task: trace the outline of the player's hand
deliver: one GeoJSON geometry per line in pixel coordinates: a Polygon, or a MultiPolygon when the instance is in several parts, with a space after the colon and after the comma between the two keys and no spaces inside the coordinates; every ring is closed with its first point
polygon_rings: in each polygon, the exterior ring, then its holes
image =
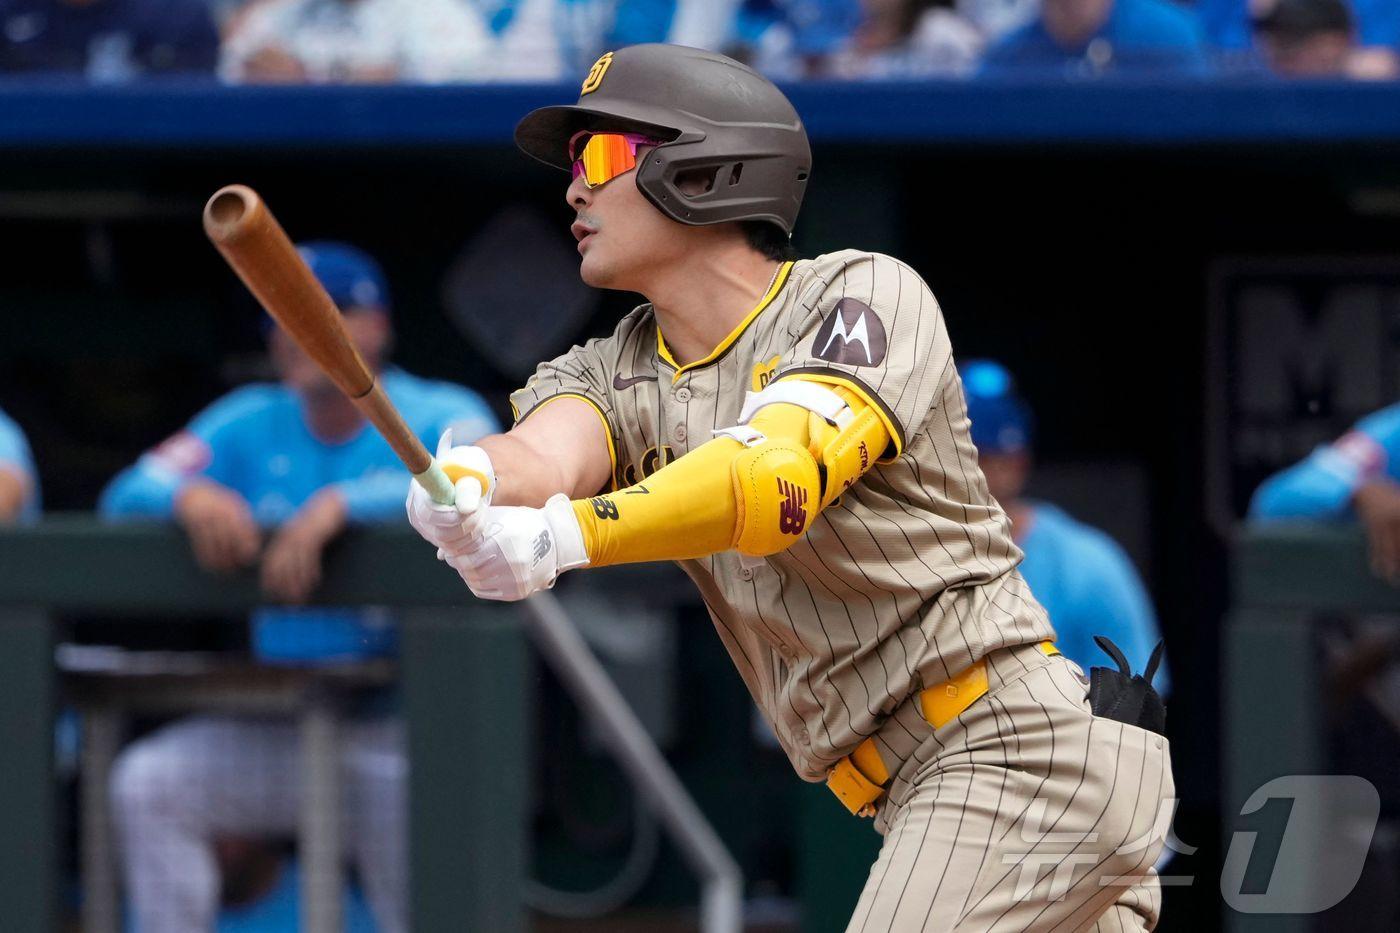
{"type": "Polygon", "coordinates": [[[450,476],[458,476],[454,484],[454,505],[442,505],[433,501],[419,483],[411,484],[406,506],[410,524],[426,540],[438,548],[440,559],[462,552],[479,533],[481,517],[489,506],[496,486],[495,474],[486,451],[476,446],[453,446],[450,429],[440,438],[436,460],[450,476]]]}
{"type": "Polygon", "coordinates": [[[198,478],[186,483],[177,494],[174,504],[174,517],[190,538],[196,561],[206,571],[224,573],[250,566],[255,562],[261,545],[261,536],[248,503],[240,494],[212,480],[198,478]]]}
{"type": "Polygon", "coordinates": [[[345,527],[347,512],[343,496],[335,490],[325,489],[317,493],[275,533],[263,555],[261,567],[261,587],[266,595],[277,601],[290,604],[303,604],[321,582],[324,548],[345,527]]]}
{"type": "Polygon", "coordinates": [[[1400,585],[1400,485],[1386,478],[1364,484],[1353,495],[1353,506],[1368,536],[1371,566],[1375,574],[1393,584],[1400,585]]]}
{"type": "Polygon", "coordinates": [[[552,587],[558,576],[567,570],[585,566],[589,563],[580,526],[567,496],[557,493],[540,509],[517,507],[491,507],[484,513],[480,536],[468,549],[456,554],[449,554],[444,558],[462,577],[474,594],[482,598],[513,601],[552,587]]]}

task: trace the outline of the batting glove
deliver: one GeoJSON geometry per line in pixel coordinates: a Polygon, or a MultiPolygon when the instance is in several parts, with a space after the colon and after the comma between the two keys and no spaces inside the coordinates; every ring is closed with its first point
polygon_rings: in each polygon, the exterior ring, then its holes
{"type": "Polygon", "coordinates": [[[468,549],[456,554],[449,553],[446,559],[477,597],[510,601],[519,600],[551,587],[562,572],[589,564],[581,529],[568,496],[556,494],[540,509],[517,507],[492,507],[486,510],[482,524],[482,536],[468,549]]]}
{"type": "Polygon", "coordinates": [[[410,525],[426,540],[437,547],[439,560],[468,549],[479,534],[483,514],[489,506],[496,484],[494,472],[488,454],[482,448],[473,446],[452,446],[451,429],[443,433],[438,445],[437,461],[449,475],[464,474],[454,484],[455,501],[451,506],[435,503],[419,483],[411,483],[406,505],[410,525]]]}

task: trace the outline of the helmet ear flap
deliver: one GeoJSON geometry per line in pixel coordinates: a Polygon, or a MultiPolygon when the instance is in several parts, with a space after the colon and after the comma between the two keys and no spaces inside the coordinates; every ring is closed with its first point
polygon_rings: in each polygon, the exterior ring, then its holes
{"type": "Polygon", "coordinates": [[[799,205],[811,162],[805,160],[797,164],[784,153],[756,146],[725,153],[716,152],[711,138],[703,134],[688,138],[684,133],[678,139],[655,147],[637,167],[636,185],[653,205],[675,221],[689,225],[706,225],[737,220],[760,220],[775,224],[790,235],[791,219],[799,205]]]}
{"type": "Polygon", "coordinates": [[[704,217],[706,207],[711,200],[723,197],[723,178],[727,178],[725,163],[705,162],[698,164],[662,164],[659,177],[645,181],[658,187],[661,191],[648,190],[640,176],[637,183],[656,206],[673,219],[689,225],[698,225],[707,222],[697,218],[704,217]]]}

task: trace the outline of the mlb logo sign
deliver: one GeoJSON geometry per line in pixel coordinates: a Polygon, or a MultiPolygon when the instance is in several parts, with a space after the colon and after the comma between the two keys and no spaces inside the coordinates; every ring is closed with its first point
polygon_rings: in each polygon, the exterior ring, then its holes
{"type": "Polygon", "coordinates": [[[1222,530],[1232,527],[1246,511],[1251,493],[1265,477],[1306,457],[1316,447],[1341,438],[1358,419],[1400,399],[1400,263],[1386,259],[1279,259],[1263,260],[1224,260],[1213,269],[1210,307],[1208,405],[1208,491],[1212,521],[1222,530]]]}

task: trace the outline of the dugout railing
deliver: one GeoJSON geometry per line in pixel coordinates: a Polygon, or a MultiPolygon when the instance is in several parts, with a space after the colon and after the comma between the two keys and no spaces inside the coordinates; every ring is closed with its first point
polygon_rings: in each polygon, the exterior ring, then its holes
{"type": "MultiPolygon", "coordinates": [[[[1233,547],[1232,606],[1222,634],[1222,807],[1226,852],[1241,828],[1239,815],[1252,793],[1277,777],[1326,774],[1336,770],[1328,755],[1329,706],[1329,658],[1322,640],[1324,622],[1367,615],[1400,617],[1400,591],[1370,573],[1365,539],[1355,528],[1296,526],[1243,530],[1233,547]]],[[[1251,860],[1271,869],[1250,881],[1262,891],[1291,877],[1305,885],[1317,877],[1316,862],[1333,856],[1322,838],[1279,850],[1279,838],[1264,840],[1262,833],[1251,860]],[[1279,853],[1271,867],[1263,864],[1275,850],[1279,853]]],[[[1273,933],[1299,933],[1321,929],[1317,916],[1242,912],[1224,907],[1224,926],[1229,932],[1267,930],[1273,933]]],[[[1215,879],[1196,879],[1196,883],[1213,883],[1215,879]]]]}
{"type": "MultiPolygon", "coordinates": [[[[364,528],[348,533],[329,550],[316,604],[391,606],[401,626],[400,674],[403,712],[408,726],[411,916],[414,931],[508,931],[525,929],[524,882],[527,870],[528,706],[532,689],[527,640],[532,634],[548,661],[582,704],[641,793],[669,829],[705,885],[702,913],[707,930],[737,930],[740,878],[737,867],[638,725],[627,723],[621,700],[552,598],[531,611],[475,601],[407,528],[364,528]]],[[[6,929],[41,932],[57,928],[61,816],[54,770],[54,713],[59,694],[54,662],[58,618],[86,613],[176,620],[244,613],[264,603],[253,573],[221,578],[205,574],[194,564],[186,537],[172,528],[153,524],[107,525],[76,514],[50,519],[32,528],[0,528],[0,731],[5,747],[0,759],[0,880],[6,900],[6,929]]]]}

